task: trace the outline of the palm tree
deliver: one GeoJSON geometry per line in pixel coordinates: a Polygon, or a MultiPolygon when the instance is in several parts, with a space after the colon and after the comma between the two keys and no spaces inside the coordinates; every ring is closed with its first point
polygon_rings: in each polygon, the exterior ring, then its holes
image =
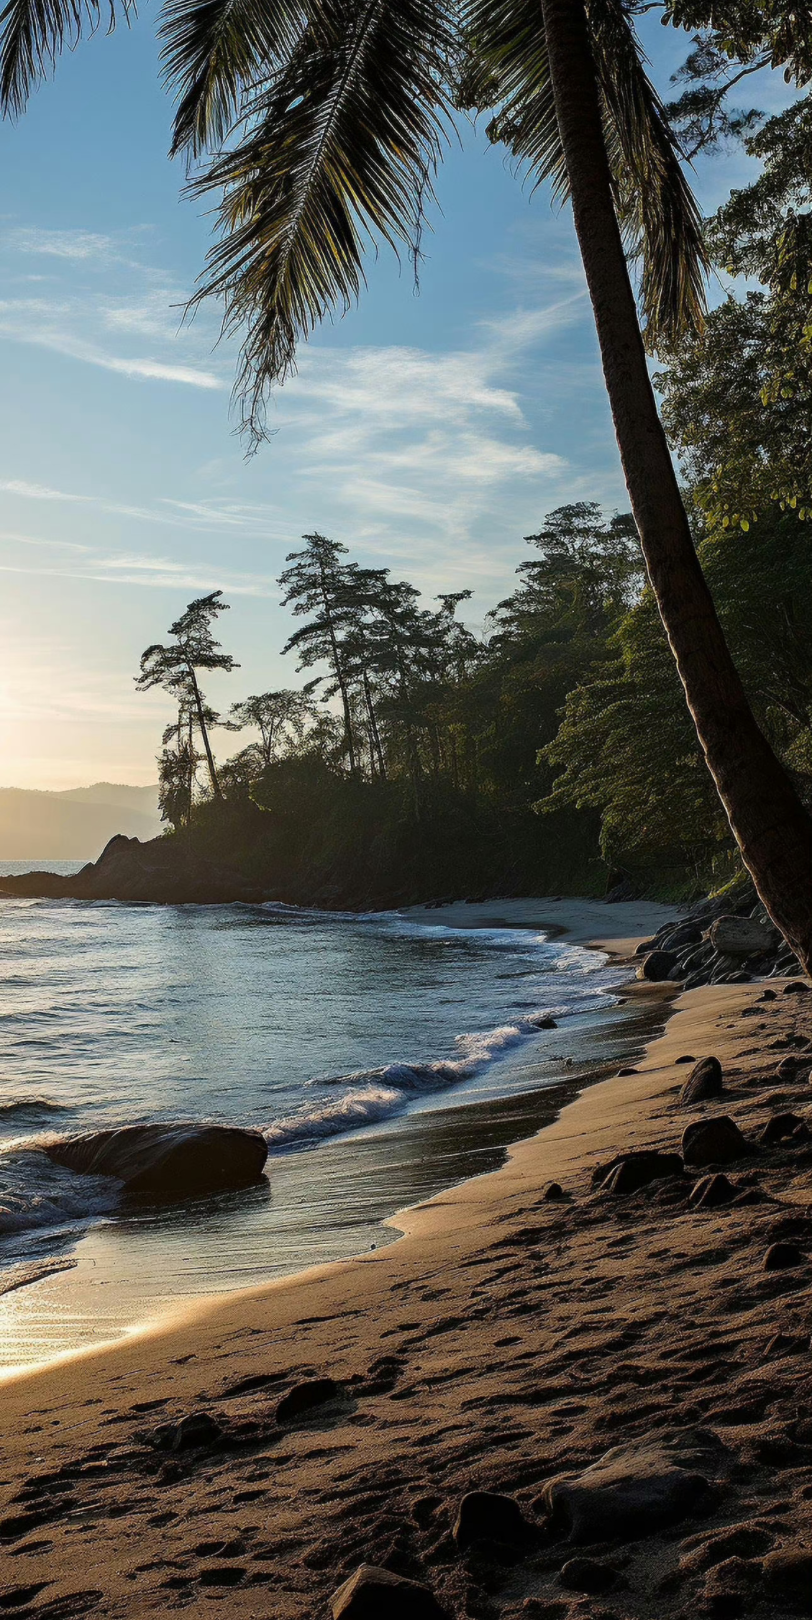
{"type": "MultiPolygon", "coordinates": [[[[267,392],[293,370],[297,346],[331,310],[350,307],[362,287],[364,253],[375,235],[418,254],[424,211],[460,88],[467,76],[476,102],[498,106],[498,125],[533,172],[571,200],[623,467],[649,576],[706,759],[746,866],[770,915],[808,970],[812,971],[812,822],[755,721],[700,570],[649,378],[628,258],[642,262],[640,298],[649,346],[672,342],[701,323],[704,262],[700,222],[661,103],[647,77],[626,0],[325,0],[165,0],[161,26],[167,77],[179,100],[172,151],[196,156],[220,148],[192,184],[197,193],[218,192],[221,236],[209,255],[209,275],[197,296],[223,299],[226,329],[245,334],[237,390],[249,435],[260,436],[267,392]]],[[[0,103],[19,112],[32,83],[65,41],[97,18],[101,0],[7,0],[0,53],[0,103]]]]}

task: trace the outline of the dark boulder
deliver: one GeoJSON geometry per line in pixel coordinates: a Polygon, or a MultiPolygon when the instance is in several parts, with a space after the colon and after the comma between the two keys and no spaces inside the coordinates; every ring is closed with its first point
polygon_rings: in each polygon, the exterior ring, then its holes
{"type": "Polygon", "coordinates": [[[740,958],[765,954],[778,940],[777,932],[772,926],[755,919],[731,915],[718,917],[709,930],[709,940],[722,955],[740,958]]]}
{"type": "Polygon", "coordinates": [[[750,1154],[753,1150],[736,1125],[728,1116],[717,1116],[710,1119],[691,1122],[685,1129],[682,1139],[682,1154],[686,1164],[701,1167],[706,1165],[731,1163],[750,1154]]]}
{"type": "Polygon", "coordinates": [[[723,1075],[720,1062],[714,1055],[698,1060],[683,1086],[680,1095],[680,1103],[685,1104],[694,1103],[719,1096],[723,1091],[723,1075]]]}
{"type": "Polygon", "coordinates": [[[308,1415],[318,1408],[336,1399],[340,1393],[339,1385],[329,1376],[305,1381],[291,1389],[279,1402],[276,1409],[276,1421],[281,1424],[289,1423],[302,1416],[308,1415]]]}
{"type": "Polygon", "coordinates": [[[592,1175],[593,1185],[600,1186],[603,1192],[615,1195],[626,1195],[636,1192],[656,1180],[683,1175],[683,1164],[679,1155],[651,1150],[638,1150],[617,1157],[608,1164],[597,1168],[592,1175]]]}
{"type": "Polygon", "coordinates": [[[717,1208],[731,1203],[736,1195],[736,1188],[722,1172],[701,1178],[695,1185],[690,1195],[690,1201],[695,1207],[708,1208],[717,1208]]]}
{"type": "Polygon", "coordinates": [[[545,1201],[560,1201],[565,1197],[564,1190],[560,1183],[553,1181],[547,1185],[542,1196],[545,1201]]]}
{"type": "Polygon", "coordinates": [[[796,1268],[804,1263],[804,1256],[798,1246],[788,1241],[781,1241],[771,1244],[766,1253],[764,1261],[764,1270],[768,1272],[796,1268]]]}
{"type": "Polygon", "coordinates": [[[661,982],[667,979],[670,972],[677,964],[677,958],[672,952],[665,950],[654,950],[644,958],[636,973],[638,979],[654,982],[661,982]]]}
{"type": "Polygon", "coordinates": [[[449,1620],[448,1611],[442,1607],[428,1587],[373,1565],[362,1564],[350,1578],[332,1595],[331,1610],[333,1620],[449,1620]]]}
{"type": "Polygon", "coordinates": [[[250,1185],[260,1179],[267,1157],[267,1144],[260,1132],[217,1125],[173,1123],[134,1125],[61,1139],[46,1145],[43,1150],[51,1161],[81,1174],[113,1177],[121,1181],[128,1193],[174,1199],[250,1185]]]}
{"type": "Polygon", "coordinates": [[[783,995],[809,994],[812,986],[804,980],[794,979],[783,987],[783,995]]]}
{"type": "Polygon", "coordinates": [[[632,1541],[678,1521],[710,1504],[713,1493],[711,1476],[718,1463],[701,1436],[682,1435],[676,1441],[644,1440],[613,1448],[583,1472],[560,1475],[548,1481],[542,1493],[542,1502],[550,1516],[553,1528],[566,1532],[573,1543],[591,1543],[609,1540],[632,1541]]]}
{"type": "Polygon", "coordinates": [[[456,1545],[461,1551],[478,1542],[491,1541],[509,1545],[521,1545],[528,1539],[529,1527],[520,1507],[513,1497],[499,1493],[485,1492],[468,1492],[461,1500],[452,1533],[456,1545]]]}

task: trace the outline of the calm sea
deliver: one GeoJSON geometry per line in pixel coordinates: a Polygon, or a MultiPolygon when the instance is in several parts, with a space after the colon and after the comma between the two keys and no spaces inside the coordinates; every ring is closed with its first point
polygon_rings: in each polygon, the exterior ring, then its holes
{"type": "Polygon", "coordinates": [[[0,913],[0,1290],[38,1276],[39,1280],[0,1295],[0,1365],[18,1366],[113,1335],[185,1295],[229,1289],[393,1240],[380,1221],[403,1205],[497,1162],[504,1143],[530,1133],[550,1113],[549,1088],[620,1056],[635,1042],[634,1026],[615,994],[623,973],[602,955],[526,929],[428,926],[399,913],[361,915],[309,912],[277,905],[205,907],[1,900],[0,913]],[[51,1166],[39,1147],[49,1137],[137,1120],[209,1119],[260,1127],[270,1144],[267,1179],[250,1191],[162,1211],[128,1210],[114,1184],[51,1166]],[[558,1020],[554,1031],[537,1027],[548,1015],[558,1020]]]}

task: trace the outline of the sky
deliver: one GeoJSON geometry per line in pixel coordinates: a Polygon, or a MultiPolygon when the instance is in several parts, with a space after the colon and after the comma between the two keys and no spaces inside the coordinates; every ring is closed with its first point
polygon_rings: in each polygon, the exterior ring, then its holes
{"type": "MultiPolygon", "coordinates": [[[[211,682],[210,698],[221,709],[251,692],[301,684],[293,656],[280,653],[291,625],[275,581],[303,534],[317,529],[347,544],[357,559],[410,579],[426,594],[471,587],[466,619],[475,627],[509,590],[528,535],[556,505],[594,499],[611,511],[626,503],[569,211],[552,211],[547,193],[523,188],[480,129],[466,129],[441,171],[417,294],[411,269],[385,249],[368,264],[368,287],[357,311],[326,327],[300,353],[298,375],[276,393],[269,412],[270,440],[248,460],[229,411],[236,348],[220,342],[217,308],[181,319],[210,240],[211,220],[183,194],[184,167],[167,159],[171,109],[160,84],[152,14],[110,36],[99,33],[62,60],[21,121],[0,132],[0,784],[54,789],[101,781],[153,782],[160,733],[171,707],[162,693],[137,694],[133,682],[142,649],[164,635],[191,597],[222,588],[231,607],[220,634],[242,667],[211,682]]],[[[702,204],[713,208],[749,171],[736,152],[702,165],[694,180],[702,204]]],[[[663,86],[684,53],[684,39],[658,28],[647,35],[655,76],[663,86]]],[[[782,94],[771,84],[746,99],[767,107],[782,94]]],[[[216,740],[223,755],[244,743],[222,731],[216,740]]]]}

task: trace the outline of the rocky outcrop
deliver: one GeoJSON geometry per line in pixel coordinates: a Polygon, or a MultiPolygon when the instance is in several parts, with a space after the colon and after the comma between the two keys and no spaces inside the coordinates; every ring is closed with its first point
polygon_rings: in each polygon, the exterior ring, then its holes
{"type": "Polygon", "coordinates": [[[43,1147],[50,1161],[82,1174],[114,1177],[122,1182],[127,1193],[165,1199],[174,1199],[250,1185],[260,1179],[267,1157],[267,1143],[259,1131],[217,1125],[173,1124],[134,1125],[60,1139],[43,1147]]]}
{"type": "Polygon", "coordinates": [[[754,886],[748,881],[724,898],[703,901],[688,918],[664,925],[655,935],[638,946],[636,955],[643,958],[636,975],[641,978],[665,979],[689,988],[710,983],[740,983],[772,975],[781,976],[797,974],[801,968],[798,960],[772,924],[757,896],[754,886]],[[665,973],[650,971],[648,963],[658,966],[670,955],[673,961],[665,973]]]}
{"type": "Polygon", "coordinates": [[[162,836],[146,842],[118,835],[109,841],[98,860],[83,867],[79,873],[66,877],[47,872],[35,872],[0,878],[0,896],[63,898],[175,904],[219,904],[237,901],[252,902],[268,898],[265,892],[253,886],[234,868],[210,862],[190,848],[181,836],[162,836]]]}

